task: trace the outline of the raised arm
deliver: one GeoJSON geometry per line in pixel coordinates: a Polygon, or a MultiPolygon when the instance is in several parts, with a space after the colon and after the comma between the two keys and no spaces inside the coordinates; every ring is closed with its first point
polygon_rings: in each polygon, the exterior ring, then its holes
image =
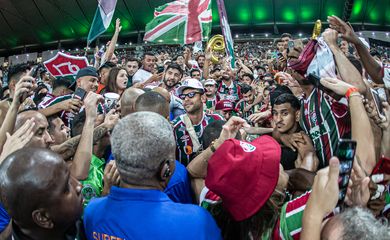
{"type": "Polygon", "coordinates": [[[15,88],[15,93],[14,98],[9,109],[6,114],[3,124],[1,125],[0,132],[0,152],[2,152],[2,150],[3,146],[6,141],[7,138],[6,133],[12,133],[14,129],[16,119],[19,107],[20,107],[21,103],[21,97],[25,94],[29,95],[30,97],[33,93],[31,90],[32,86],[32,82],[33,78],[30,76],[23,76],[16,85],[15,88]]]}
{"type": "Polygon", "coordinates": [[[120,20],[121,19],[117,18],[116,21],[115,31],[113,36],[107,49],[105,53],[105,61],[110,61],[114,53],[118,38],[120,32],[122,28],[121,23],[120,25],[120,20]]]}
{"type": "Polygon", "coordinates": [[[339,95],[345,95],[349,92],[347,97],[349,100],[349,106],[351,118],[351,123],[352,139],[357,142],[356,155],[360,165],[364,170],[368,174],[370,174],[376,164],[375,153],[374,138],[370,123],[369,118],[365,110],[360,93],[357,92],[352,85],[337,79],[329,78],[321,78],[321,84],[325,87],[331,90],[339,95]]]}
{"type": "Polygon", "coordinates": [[[40,113],[47,117],[54,115],[62,111],[69,111],[73,113],[74,114],[78,113],[82,105],[82,102],[78,99],[67,99],[67,100],[59,102],[50,106],[38,110],[40,113]]]}
{"type": "Polygon", "coordinates": [[[358,88],[360,93],[365,94],[366,90],[366,86],[363,81],[362,77],[358,70],[357,70],[343,53],[337,44],[337,40],[338,34],[336,30],[330,29],[326,29],[322,35],[325,41],[328,45],[332,52],[341,77],[343,81],[349,83],[355,87],[358,88]]]}
{"type": "Polygon", "coordinates": [[[337,31],[342,34],[342,38],[351,43],[354,44],[357,51],[363,64],[363,65],[367,72],[371,77],[374,82],[379,84],[383,83],[383,76],[381,70],[381,66],[370,54],[368,50],[361,40],[358,37],[355,33],[351,25],[345,22],[336,16],[333,15],[327,18],[331,28],[337,31]]]}

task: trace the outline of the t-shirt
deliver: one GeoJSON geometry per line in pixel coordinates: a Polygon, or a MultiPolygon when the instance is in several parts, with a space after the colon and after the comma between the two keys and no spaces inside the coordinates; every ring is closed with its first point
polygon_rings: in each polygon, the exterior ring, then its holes
{"type": "Polygon", "coordinates": [[[167,186],[164,191],[168,196],[171,200],[177,203],[184,203],[182,204],[189,203],[193,203],[193,194],[190,180],[187,169],[185,168],[183,164],[176,160],[175,170],[167,186]]]}
{"type": "MultiPolygon", "coordinates": [[[[176,157],[184,166],[187,166],[190,161],[194,158],[196,154],[193,150],[193,144],[190,136],[187,130],[183,120],[185,115],[184,114],[176,118],[173,122],[173,128],[177,146],[176,157]]],[[[203,114],[202,121],[197,125],[193,125],[195,131],[198,138],[200,144],[203,144],[202,138],[203,132],[205,127],[210,123],[217,120],[223,120],[223,118],[216,114],[203,114]]]]}
{"type": "Polygon", "coordinates": [[[209,109],[214,109],[215,106],[217,102],[218,101],[216,96],[215,95],[213,99],[207,99],[206,104],[206,108],[209,109]]]}
{"type": "Polygon", "coordinates": [[[300,124],[303,130],[309,135],[313,142],[319,162],[319,168],[322,168],[328,165],[328,161],[334,154],[337,149],[339,139],[344,138],[350,138],[351,128],[351,124],[347,101],[344,97],[339,101],[337,101],[324,93],[324,92],[318,89],[314,89],[310,95],[305,99],[301,105],[301,112],[305,114],[300,118],[300,124]],[[315,107],[318,102],[319,106],[315,107]]]}
{"type": "Polygon", "coordinates": [[[228,100],[234,103],[236,103],[241,99],[241,95],[240,88],[236,82],[232,81],[231,82],[230,86],[228,86],[222,81],[218,83],[217,95],[218,94],[220,100],[228,100]]]}
{"type": "MultiPolygon", "coordinates": [[[[246,120],[253,114],[260,111],[261,105],[262,104],[257,104],[251,107],[248,111],[244,111],[245,108],[251,104],[247,103],[249,102],[241,101],[239,105],[240,106],[240,110],[242,114],[242,118],[246,120]]],[[[255,125],[254,123],[253,126],[255,125]]]]}
{"type": "Polygon", "coordinates": [[[104,174],[105,160],[99,158],[94,155],[92,155],[89,171],[87,179],[80,181],[81,182],[83,187],[81,192],[83,196],[84,200],[84,202],[83,204],[85,208],[92,198],[100,197],[103,190],[103,180],[104,174]]]}
{"type": "Polygon", "coordinates": [[[178,239],[195,239],[199,240],[206,239],[221,239],[220,231],[211,215],[204,209],[196,205],[175,203],[164,193],[158,190],[134,189],[112,187],[109,195],[105,197],[93,199],[85,210],[84,219],[84,224],[86,235],[88,240],[103,239],[169,239],[173,240],[178,239]]]}
{"type": "MultiPolygon", "coordinates": [[[[132,81],[133,85],[137,83],[142,83],[149,79],[153,74],[152,73],[145,70],[141,68],[133,75],[132,81]]],[[[145,88],[152,88],[156,87],[161,83],[159,82],[155,82],[145,85],[145,88]]]]}
{"type": "MultiPolygon", "coordinates": [[[[267,240],[272,239],[278,240],[280,239],[299,240],[301,231],[303,215],[304,210],[307,202],[310,196],[311,190],[298,197],[292,200],[287,202],[283,205],[281,209],[279,218],[275,225],[273,229],[271,229],[263,234],[261,239],[267,240]]],[[[211,210],[211,206],[221,203],[222,199],[217,195],[211,191],[206,187],[204,187],[201,192],[200,199],[201,206],[206,209],[211,210]]]]}

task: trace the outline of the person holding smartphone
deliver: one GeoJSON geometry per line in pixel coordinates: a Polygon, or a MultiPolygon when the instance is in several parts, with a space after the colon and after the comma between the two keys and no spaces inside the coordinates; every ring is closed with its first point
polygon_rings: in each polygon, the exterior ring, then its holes
{"type": "MultiPolygon", "coordinates": [[[[47,117],[59,113],[61,118],[66,126],[70,127],[73,119],[75,115],[79,113],[83,106],[82,99],[80,95],[86,96],[89,92],[96,92],[98,88],[98,74],[95,68],[91,67],[85,67],[87,68],[80,69],[76,76],[76,80],[69,88],[76,91],[74,92],[81,93],[75,95],[73,93],[53,98],[42,104],[41,106],[43,109],[39,111],[47,117]],[[65,101],[67,101],[65,105],[65,101]]],[[[99,112],[103,112],[103,108],[99,103],[98,108],[99,112]]]]}

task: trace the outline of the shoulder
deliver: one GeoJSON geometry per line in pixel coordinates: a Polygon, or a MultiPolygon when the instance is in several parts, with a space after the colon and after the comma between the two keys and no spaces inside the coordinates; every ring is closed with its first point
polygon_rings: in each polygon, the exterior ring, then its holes
{"type": "Polygon", "coordinates": [[[98,213],[98,209],[102,208],[103,204],[107,201],[107,196],[103,197],[97,198],[94,198],[89,202],[84,211],[84,219],[93,218],[96,213],[97,211],[98,213]]]}
{"type": "Polygon", "coordinates": [[[184,124],[182,117],[183,119],[183,115],[182,115],[180,116],[179,116],[173,120],[172,124],[174,129],[178,128],[179,126],[184,124]]]}
{"type": "Polygon", "coordinates": [[[43,108],[46,107],[50,106],[55,104],[72,98],[72,94],[67,94],[69,95],[65,95],[51,98],[41,105],[43,108]]]}
{"type": "Polygon", "coordinates": [[[224,120],[223,117],[218,114],[206,114],[207,117],[213,121],[222,120],[224,120]]]}

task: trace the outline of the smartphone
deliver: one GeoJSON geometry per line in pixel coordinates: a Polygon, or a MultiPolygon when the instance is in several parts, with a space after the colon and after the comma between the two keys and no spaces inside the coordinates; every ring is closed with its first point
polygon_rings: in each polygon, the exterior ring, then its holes
{"type": "Polygon", "coordinates": [[[73,98],[76,98],[82,101],[83,101],[86,96],[86,94],[87,94],[85,90],[81,88],[77,88],[74,93],[73,96],[73,98]]]}
{"type": "Polygon", "coordinates": [[[339,168],[339,180],[338,178],[339,185],[339,189],[338,206],[342,205],[344,201],[346,194],[349,181],[352,169],[356,151],[356,145],[357,145],[356,141],[348,139],[340,139],[336,153],[336,155],[338,158],[340,163],[339,168]]]}
{"type": "Polygon", "coordinates": [[[370,88],[370,91],[372,95],[375,105],[376,109],[378,113],[379,117],[384,118],[385,114],[384,116],[382,101],[380,97],[378,92],[374,89],[370,88]]]}

